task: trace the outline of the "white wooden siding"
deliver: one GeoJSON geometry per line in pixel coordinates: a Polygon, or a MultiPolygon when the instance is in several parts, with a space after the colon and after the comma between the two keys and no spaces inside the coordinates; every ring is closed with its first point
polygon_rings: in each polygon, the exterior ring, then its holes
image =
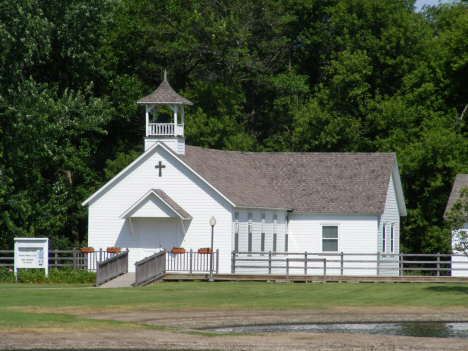
{"type": "MultiPolygon", "coordinates": [[[[375,254],[377,242],[376,234],[377,228],[377,216],[373,215],[307,214],[289,214],[289,252],[293,252],[300,253],[304,252],[313,253],[318,253],[322,252],[322,226],[333,225],[338,225],[338,252],[351,253],[368,253],[375,254]]],[[[346,275],[376,275],[375,264],[367,264],[361,264],[369,266],[369,270],[346,270],[346,275]]],[[[334,275],[340,274],[339,263],[330,264],[327,264],[327,274],[334,275]]],[[[327,258],[327,260],[337,260],[339,257],[327,256],[325,253],[316,257],[311,256],[308,258],[327,258]]],[[[373,256],[357,256],[353,259],[372,260],[376,260],[373,256]]],[[[322,267],[323,263],[312,264],[311,262],[310,266],[322,267]]],[[[312,270],[309,274],[314,274],[312,270]]],[[[315,271],[318,275],[319,270],[315,271]]],[[[347,259],[351,259],[348,255],[347,259]]]]}
{"type": "MultiPolygon", "coordinates": [[[[240,208],[234,208],[232,214],[232,219],[233,223],[232,228],[232,248],[234,248],[235,238],[235,212],[239,213],[239,252],[248,252],[248,214],[252,212],[252,252],[261,252],[262,217],[262,214],[265,214],[265,223],[264,227],[265,237],[265,254],[273,250],[273,231],[274,215],[277,214],[277,252],[284,252],[285,218],[286,214],[286,210],[276,210],[240,208]]],[[[236,269],[236,273],[255,273],[250,269],[236,269]]],[[[262,266],[262,262],[254,262],[250,264],[262,266]]],[[[259,273],[265,273],[265,269],[260,269],[259,273]]],[[[245,265],[247,263],[241,263],[245,265]]]]}
{"type": "Polygon", "coordinates": [[[232,237],[231,244],[234,249],[235,237],[235,212],[239,213],[239,251],[246,252],[248,248],[248,214],[252,212],[252,251],[259,252],[261,249],[262,219],[262,214],[265,214],[265,223],[264,227],[265,233],[265,251],[268,252],[273,250],[273,231],[274,215],[277,214],[277,252],[284,252],[285,222],[286,211],[282,210],[266,210],[242,208],[234,208],[232,214],[232,237]]]}
{"type": "MultiPolygon", "coordinates": [[[[457,270],[452,270],[452,276],[457,277],[467,277],[468,275],[468,257],[462,256],[455,256],[453,257],[452,258],[452,268],[457,270]]],[[[464,255],[464,253],[459,251],[454,250],[457,243],[457,236],[455,231],[452,231],[452,248],[454,253],[458,255],[464,255]]],[[[464,230],[468,230],[468,223],[464,223],[464,230]]]]}
{"type": "Polygon", "coordinates": [[[397,254],[399,253],[400,235],[400,220],[399,211],[397,203],[393,179],[393,177],[390,177],[385,206],[384,213],[380,217],[378,230],[377,245],[376,247],[378,252],[383,252],[382,246],[383,226],[384,222],[386,225],[386,242],[385,253],[391,253],[391,225],[394,224],[394,249],[393,253],[397,254]]]}
{"type": "MultiPolygon", "coordinates": [[[[110,188],[91,202],[89,209],[89,245],[96,249],[117,246],[130,249],[130,256],[129,269],[134,270],[133,263],[139,259],[139,242],[132,234],[128,220],[118,218],[151,189],[161,189],[194,218],[189,221],[185,221],[186,234],[180,243],[183,248],[196,250],[202,247],[209,247],[211,243],[211,228],[209,221],[211,217],[215,216],[217,223],[214,229],[214,248],[220,250],[220,257],[224,258],[219,264],[220,272],[230,272],[231,230],[231,205],[217,193],[175,159],[172,154],[160,147],[153,150],[143,158],[139,166],[131,170],[110,188]],[[159,171],[154,167],[160,161],[167,167],[162,170],[162,177],[158,177],[159,171]]],[[[180,222],[178,230],[183,233],[180,222]]],[[[135,231],[139,230],[137,222],[135,231]]]]}

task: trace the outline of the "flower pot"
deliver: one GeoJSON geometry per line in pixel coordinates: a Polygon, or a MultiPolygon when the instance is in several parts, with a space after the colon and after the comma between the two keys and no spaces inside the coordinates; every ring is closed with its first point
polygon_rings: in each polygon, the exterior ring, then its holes
{"type": "Polygon", "coordinates": [[[203,248],[205,249],[198,249],[198,253],[201,254],[211,254],[211,249],[207,248],[203,248]]]}
{"type": "Polygon", "coordinates": [[[121,249],[119,248],[107,248],[107,252],[110,253],[120,253],[121,251],[121,249]]]}
{"type": "Polygon", "coordinates": [[[80,248],[81,253],[92,253],[94,252],[94,248],[80,248]]]}
{"type": "Polygon", "coordinates": [[[174,248],[170,251],[174,254],[183,254],[187,251],[185,249],[181,248],[174,248]]]}

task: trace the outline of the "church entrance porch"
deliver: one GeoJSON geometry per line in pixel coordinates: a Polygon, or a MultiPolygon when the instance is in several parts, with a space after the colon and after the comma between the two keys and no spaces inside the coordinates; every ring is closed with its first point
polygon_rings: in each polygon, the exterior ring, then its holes
{"type": "Polygon", "coordinates": [[[138,232],[139,254],[136,262],[164,249],[169,253],[173,247],[178,247],[182,245],[183,238],[183,234],[180,221],[174,218],[165,219],[155,218],[140,218],[135,221],[138,222],[138,232]]]}

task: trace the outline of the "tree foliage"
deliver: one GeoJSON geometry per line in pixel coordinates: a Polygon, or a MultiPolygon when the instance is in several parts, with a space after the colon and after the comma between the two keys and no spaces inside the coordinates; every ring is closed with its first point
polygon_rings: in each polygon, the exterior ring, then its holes
{"type": "Polygon", "coordinates": [[[219,149],[249,151],[344,152],[396,152],[403,183],[408,215],[402,222],[402,250],[416,252],[447,252],[450,248],[446,234],[443,213],[455,174],[467,172],[468,129],[461,113],[468,103],[468,12],[466,2],[425,7],[423,12],[415,13],[412,1],[382,0],[248,0],[244,1],[182,0],[109,0],[61,2],[30,0],[14,0],[0,3],[0,178],[0,215],[1,245],[8,248],[14,236],[49,235],[60,245],[86,239],[86,211],[79,203],[142,152],[144,130],[144,111],[134,103],[160,85],[165,69],[173,88],[195,103],[186,109],[186,136],[188,144],[219,149]]]}

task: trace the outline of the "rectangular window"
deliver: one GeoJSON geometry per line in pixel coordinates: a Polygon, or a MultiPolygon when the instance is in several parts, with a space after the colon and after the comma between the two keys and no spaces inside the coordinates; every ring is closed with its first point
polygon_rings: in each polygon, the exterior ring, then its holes
{"type": "Polygon", "coordinates": [[[338,252],[338,226],[322,226],[322,251],[338,252]]]}
{"type": "Polygon", "coordinates": [[[235,216],[234,231],[235,236],[234,251],[237,252],[239,251],[239,213],[237,212],[235,212],[235,216]]]}
{"type": "Polygon", "coordinates": [[[285,234],[285,252],[288,252],[288,234],[285,234]]]}
{"type": "Polygon", "coordinates": [[[249,213],[248,216],[249,220],[248,225],[248,252],[252,252],[252,213],[249,213]]]}
{"type": "Polygon", "coordinates": [[[391,249],[390,247],[392,254],[394,251],[394,226],[392,223],[391,228],[391,249]]]}
{"type": "Polygon", "coordinates": [[[273,219],[273,233],[276,234],[277,234],[277,214],[274,214],[273,219]]]}
{"type": "Polygon", "coordinates": [[[384,222],[382,230],[382,251],[383,253],[386,252],[386,225],[384,222]]]}
{"type": "Polygon", "coordinates": [[[266,214],[262,213],[261,231],[261,250],[262,252],[265,251],[265,215],[266,214]]]}
{"type": "Polygon", "coordinates": [[[277,250],[277,214],[274,214],[273,217],[273,251],[276,252],[277,250]]]}
{"type": "Polygon", "coordinates": [[[239,214],[237,211],[235,214],[235,230],[234,230],[237,235],[239,232],[239,214]]]}

